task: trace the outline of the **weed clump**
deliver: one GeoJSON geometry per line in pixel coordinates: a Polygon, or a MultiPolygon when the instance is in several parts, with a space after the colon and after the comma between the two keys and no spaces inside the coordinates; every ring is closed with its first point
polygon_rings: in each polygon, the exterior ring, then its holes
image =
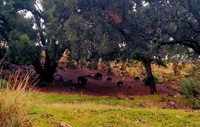
{"type": "Polygon", "coordinates": [[[3,127],[30,127],[33,125],[31,120],[29,118],[29,114],[35,105],[35,101],[36,102],[31,96],[31,91],[33,90],[33,86],[34,84],[31,86],[30,87],[31,81],[30,82],[31,73],[24,74],[23,75],[21,71],[17,71],[17,72],[11,75],[8,80],[6,84],[2,84],[4,82],[0,82],[3,87],[0,88],[0,126],[3,127]]]}
{"type": "Polygon", "coordinates": [[[190,105],[191,107],[196,109],[200,109],[200,87],[199,83],[200,85],[200,80],[198,78],[194,77],[187,77],[189,78],[182,79],[180,82],[180,84],[182,88],[182,94],[185,95],[186,100],[186,104],[190,105]]]}

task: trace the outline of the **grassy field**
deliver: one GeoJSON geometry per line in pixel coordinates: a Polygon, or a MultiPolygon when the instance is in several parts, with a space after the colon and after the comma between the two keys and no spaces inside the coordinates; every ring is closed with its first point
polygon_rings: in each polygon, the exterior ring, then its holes
{"type": "Polygon", "coordinates": [[[184,104],[184,97],[178,98],[169,97],[162,95],[140,96],[126,98],[124,99],[105,97],[96,97],[77,95],[62,95],[48,94],[36,93],[32,95],[34,98],[38,98],[38,102],[37,106],[30,115],[34,122],[35,127],[58,127],[61,121],[69,124],[73,127],[148,127],[166,127],[170,126],[175,127],[196,127],[200,126],[200,116],[199,111],[186,111],[182,109],[177,110],[168,108],[166,109],[162,109],[164,104],[167,104],[168,101],[175,101],[179,106],[184,104]]]}

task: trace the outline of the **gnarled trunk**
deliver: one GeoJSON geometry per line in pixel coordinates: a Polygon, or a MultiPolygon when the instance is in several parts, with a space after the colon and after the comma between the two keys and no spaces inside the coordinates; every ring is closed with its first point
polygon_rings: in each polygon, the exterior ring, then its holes
{"type": "Polygon", "coordinates": [[[146,85],[150,86],[150,90],[151,94],[155,94],[157,92],[156,89],[155,81],[152,73],[151,65],[151,61],[148,59],[146,59],[142,61],[143,64],[145,68],[147,76],[147,81],[146,82],[147,84],[146,85]]]}
{"type": "Polygon", "coordinates": [[[44,66],[40,65],[42,64],[38,62],[34,62],[33,65],[36,71],[39,75],[40,79],[47,82],[51,82],[55,79],[54,78],[53,76],[56,71],[57,64],[54,59],[50,59],[49,55],[48,54],[47,50],[45,50],[45,62],[44,66]]]}

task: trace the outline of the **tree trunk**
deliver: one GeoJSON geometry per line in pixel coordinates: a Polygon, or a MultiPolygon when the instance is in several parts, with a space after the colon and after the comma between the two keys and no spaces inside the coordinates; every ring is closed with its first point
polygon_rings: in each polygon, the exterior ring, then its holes
{"type": "Polygon", "coordinates": [[[147,81],[146,82],[147,84],[146,85],[150,86],[150,90],[151,94],[155,94],[157,92],[156,89],[155,81],[152,73],[151,65],[151,61],[148,59],[146,59],[142,61],[143,64],[145,68],[147,76],[147,81]]]}
{"type": "Polygon", "coordinates": [[[54,77],[53,76],[56,71],[57,64],[54,59],[50,59],[49,55],[48,54],[47,50],[45,50],[45,62],[44,66],[40,65],[42,64],[38,62],[34,62],[33,65],[36,71],[39,75],[41,80],[48,82],[52,82],[54,79],[54,77]]]}

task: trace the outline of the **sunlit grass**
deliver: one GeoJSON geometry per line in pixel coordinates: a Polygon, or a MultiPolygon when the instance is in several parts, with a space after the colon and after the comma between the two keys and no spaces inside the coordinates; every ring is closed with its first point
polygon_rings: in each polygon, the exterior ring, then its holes
{"type": "Polygon", "coordinates": [[[23,75],[21,71],[17,71],[17,72],[13,74],[10,76],[5,88],[0,89],[0,126],[3,127],[23,127],[32,126],[32,121],[30,120],[30,116],[28,115],[35,105],[35,103],[36,101],[32,98],[31,93],[33,87],[30,86],[30,80],[31,73],[28,73],[23,75]]]}
{"type": "Polygon", "coordinates": [[[95,97],[91,96],[69,95],[59,95],[51,94],[35,93],[33,98],[40,98],[39,105],[33,111],[31,115],[35,124],[33,125],[36,127],[54,127],[59,126],[61,121],[69,124],[73,127],[127,127],[167,127],[171,126],[175,127],[192,126],[198,126],[200,123],[199,111],[186,112],[182,109],[183,110],[166,109],[162,109],[162,104],[171,101],[175,101],[179,106],[184,104],[184,97],[176,98],[170,97],[163,95],[136,96],[122,100],[112,97],[95,97]]]}
{"type": "Polygon", "coordinates": [[[75,127],[108,127],[106,126],[115,127],[147,127],[145,126],[154,127],[159,127],[163,126],[166,127],[171,126],[175,127],[190,126],[198,126],[200,118],[198,112],[191,112],[189,113],[182,110],[157,109],[155,108],[150,109],[148,108],[133,108],[117,105],[118,106],[101,104],[87,103],[74,104],[70,103],[51,103],[47,104],[42,104],[34,110],[33,115],[35,123],[35,127],[46,127],[50,126],[54,127],[58,126],[61,121],[69,124],[75,127]]]}

